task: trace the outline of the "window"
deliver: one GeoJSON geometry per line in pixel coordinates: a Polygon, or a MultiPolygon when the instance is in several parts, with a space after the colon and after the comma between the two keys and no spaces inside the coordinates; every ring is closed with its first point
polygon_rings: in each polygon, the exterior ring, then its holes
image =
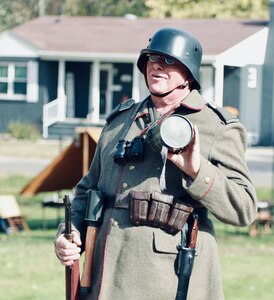
{"type": "Polygon", "coordinates": [[[25,100],[27,95],[27,83],[28,77],[27,79],[28,69],[26,63],[0,63],[0,96],[2,99],[13,100],[25,100]]]}
{"type": "Polygon", "coordinates": [[[7,94],[8,90],[8,67],[6,66],[0,66],[0,93],[3,94],[7,94]]]}
{"type": "Polygon", "coordinates": [[[26,95],[27,89],[26,90],[27,84],[27,67],[25,66],[15,66],[15,70],[14,87],[14,93],[17,94],[21,94],[26,95]]]}

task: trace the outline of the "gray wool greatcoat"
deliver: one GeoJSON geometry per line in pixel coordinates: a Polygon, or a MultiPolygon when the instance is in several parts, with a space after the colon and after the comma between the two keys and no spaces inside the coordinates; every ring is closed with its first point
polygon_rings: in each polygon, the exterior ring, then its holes
{"type": "MultiPolygon", "coordinates": [[[[109,201],[117,194],[128,194],[131,190],[152,192],[154,190],[161,192],[159,181],[163,166],[163,162],[160,153],[153,152],[148,144],[145,149],[144,161],[139,163],[129,163],[124,166],[113,163],[113,157],[119,140],[123,138],[130,141],[145,128],[147,119],[155,120],[155,110],[149,97],[140,106],[136,104],[131,105],[124,104],[120,110],[105,126],[98,143],[96,152],[88,174],[77,184],[72,205],[72,221],[84,241],[86,226],[85,221],[86,199],[84,195],[87,189],[96,187],[107,195],[103,223],[98,232],[96,241],[92,274],[92,293],[87,299],[116,300],[175,300],[178,280],[174,270],[177,251],[176,247],[180,241],[180,233],[173,236],[159,229],[146,226],[133,226],[130,221],[128,208],[124,205],[111,208],[109,201]]],[[[194,266],[189,285],[188,300],[220,300],[224,298],[222,287],[217,248],[213,225],[207,215],[208,210],[218,219],[224,223],[239,226],[249,225],[254,219],[256,214],[256,193],[249,176],[249,172],[245,160],[246,137],[244,128],[239,121],[232,118],[227,120],[214,109],[207,106],[197,90],[193,90],[182,102],[178,112],[188,118],[199,130],[201,149],[201,167],[197,177],[193,182],[168,160],[165,173],[166,187],[164,193],[179,197],[185,202],[191,203],[199,215],[199,228],[194,266]]]]}

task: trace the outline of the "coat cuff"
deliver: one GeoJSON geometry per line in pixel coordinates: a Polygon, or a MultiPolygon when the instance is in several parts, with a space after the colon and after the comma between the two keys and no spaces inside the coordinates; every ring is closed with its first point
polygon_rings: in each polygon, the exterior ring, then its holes
{"type": "Polygon", "coordinates": [[[184,188],[193,199],[198,200],[202,199],[210,190],[214,183],[215,179],[215,169],[211,162],[201,156],[201,163],[199,172],[195,180],[191,180],[184,178],[182,183],[184,188]]]}

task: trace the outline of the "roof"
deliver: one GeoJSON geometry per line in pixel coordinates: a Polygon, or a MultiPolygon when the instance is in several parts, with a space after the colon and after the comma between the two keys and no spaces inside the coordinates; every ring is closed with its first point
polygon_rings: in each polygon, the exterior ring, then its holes
{"type": "Polygon", "coordinates": [[[59,191],[67,189],[72,189],[87,172],[93,158],[98,140],[102,130],[102,128],[96,127],[83,128],[79,127],[76,130],[76,137],[72,144],[67,147],[43,170],[22,189],[20,193],[25,196],[31,196],[40,192],[59,191]]]}
{"type": "Polygon", "coordinates": [[[267,26],[267,21],[262,21],[231,19],[226,20],[216,19],[159,19],[143,18],[131,19],[123,17],[104,17],[44,16],[32,20],[11,30],[16,35],[41,51],[55,51],[101,53],[115,53],[138,54],[141,49],[147,46],[149,38],[159,29],[165,27],[172,27],[182,29],[191,33],[201,42],[203,49],[203,53],[207,55],[217,55],[239,43],[267,26]]]}

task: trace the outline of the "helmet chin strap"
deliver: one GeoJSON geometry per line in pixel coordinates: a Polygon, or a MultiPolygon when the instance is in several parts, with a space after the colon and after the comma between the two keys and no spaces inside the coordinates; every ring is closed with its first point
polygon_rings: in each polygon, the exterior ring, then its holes
{"type": "Polygon", "coordinates": [[[162,98],[168,95],[174,91],[174,90],[179,89],[183,89],[189,85],[189,82],[187,81],[182,84],[173,89],[172,90],[165,93],[159,94],[161,93],[154,93],[150,91],[150,94],[156,97],[162,98]]]}

